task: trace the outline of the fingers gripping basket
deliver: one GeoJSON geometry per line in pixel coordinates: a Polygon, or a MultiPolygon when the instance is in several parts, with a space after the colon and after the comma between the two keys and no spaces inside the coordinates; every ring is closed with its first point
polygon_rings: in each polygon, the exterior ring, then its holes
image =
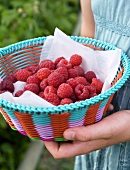
{"type": "MultiPolygon", "coordinates": [[[[40,139],[44,141],[53,141],[51,140],[60,141],[64,141],[63,133],[66,129],[70,127],[81,126],[85,126],[96,123],[102,119],[105,115],[107,109],[116,91],[117,91],[121,88],[128,78],[130,74],[130,62],[128,58],[124,52],[122,52],[121,60],[119,68],[118,68],[116,76],[111,84],[111,88],[105,92],[94,97],[83,101],[67,105],[61,106],[47,107],[49,108],[43,107],[38,107],[30,106],[15,104],[5,100],[0,99],[0,111],[3,116],[12,129],[14,129],[18,131],[22,134],[27,136],[33,139],[40,139]]],[[[33,64],[39,63],[39,60],[42,47],[47,37],[41,37],[24,41],[11,45],[0,50],[0,77],[3,78],[19,69],[27,66],[33,64]]],[[[88,46],[97,50],[112,50],[116,48],[116,47],[106,43],[93,39],[71,36],[73,40],[82,44],[88,46]]]]}

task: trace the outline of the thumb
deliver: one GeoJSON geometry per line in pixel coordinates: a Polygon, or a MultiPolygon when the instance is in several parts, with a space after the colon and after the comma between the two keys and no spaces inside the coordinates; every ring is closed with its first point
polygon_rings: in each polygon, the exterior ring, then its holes
{"type": "Polygon", "coordinates": [[[112,133],[110,126],[110,124],[113,122],[109,123],[110,122],[104,119],[103,119],[103,120],[95,124],[86,126],[70,128],[65,131],[64,134],[63,133],[65,139],[70,140],[87,141],[101,139],[106,139],[111,137],[112,133]]]}

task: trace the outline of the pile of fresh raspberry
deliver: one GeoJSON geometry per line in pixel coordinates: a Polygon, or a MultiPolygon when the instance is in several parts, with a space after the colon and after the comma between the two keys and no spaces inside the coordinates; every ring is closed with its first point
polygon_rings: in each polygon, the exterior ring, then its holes
{"type": "Polygon", "coordinates": [[[24,92],[28,90],[34,93],[40,97],[51,103],[56,106],[68,104],[83,100],[88,99],[97,95],[100,94],[103,86],[103,82],[101,82],[101,80],[97,78],[95,73],[91,70],[86,72],[85,71],[81,66],[82,62],[82,56],[78,55],[79,54],[75,54],[71,56],[70,57],[69,61],[67,60],[62,56],[57,58],[55,61],[47,60],[42,61],[38,64],[29,66],[18,70],[14,73],[6,77],[1,81],[0,86],[0,94],[5,92],[8,91],[12,93],[13,95],[14,89],[14,83],[18,81],[22,81],[27,83],[26,84],[23,90],[20,90],[15,93],[15,97],[17,97],[21,96],[24,92]]]}

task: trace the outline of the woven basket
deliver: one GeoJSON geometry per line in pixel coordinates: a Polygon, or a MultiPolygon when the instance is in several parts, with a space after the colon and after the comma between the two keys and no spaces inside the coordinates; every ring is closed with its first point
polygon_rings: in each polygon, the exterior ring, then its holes
{"type": "MultiPolygon", "coordinates": [[[[111,88],[105,92],[89,99],[83,101],[77,102],[68,105],[60,106],[62,105],[45,108],[46,107],[40,107],[28,106],[17,104],[12,103],[5,100],[0,99],[0,111],[6,121],[12,129],[16,130],[20,133],[29,137],[32,139],[40,139],[44,141],[64,141],[63,133],[66,129],[70,127],[81,126],[85,126],[93,124],[99,121],[104,117],[108,107],[115,93],[121,88],[128,78],[130,74],[130,62],[126,54],[123,51],[122,53],[120,65],[117,71],[117,73],[114,79],[111,83],[111,88]]],[[[47,37],[40,37],[38,38],[32,39],[24,41],[8,46],[0,50],[0,77],[3,78],[21,68],[23,68],[29,65],[39,63],[39,60],[42,47],[47,37]]],[[[112,50],[116,49],[116,47],[107,43],[92,39],[74,36],[70,36],[73,40],[82,44],[90,47],[96,50],[112,50]]]]}

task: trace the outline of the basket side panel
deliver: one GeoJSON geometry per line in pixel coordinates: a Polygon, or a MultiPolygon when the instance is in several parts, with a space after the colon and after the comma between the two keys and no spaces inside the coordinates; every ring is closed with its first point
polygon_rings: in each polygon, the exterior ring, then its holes
{"type": "Polygon", "coordinates": [[[51,124],[53,131],[54,138],[62,138],[63,137],[63,133],[68,127],[69,129],[69,125],[68,121],[70,114],[69,112],[65,112],[65,113],[58,114],[54,114],[50,115],[51,123],[51,124]]]}
{"type": "Polygon", "coordinates": [[[35,129],[35,127],[32,119],[32,115],[31,114],[16,112],[14,112],[15,115],[19,121],[24,130],[28,136],[28,137],[33,138],[39,138],[39,135],[35,129]]]}
{"type": "Polygon", "coordinates": [[[104,117],[111,102],[114,96],[114,94],[110,96],[106,105],[104,109],[103,116],[104,117]]]}
{"type": "Polygon", "coordinates": [[[98,103],[94,105],[88,107],[88,109],[86,113],[84,124],[84,126],[85,126],[95,123],[96,117],[97,112],[100,105],[100,103],[98,103]]]}
{"type": "Polygon", "coordinates": [[[69,127],[71,128],[77,126],[83,126],[84,124],[86,113],[88,109],[88,106],[84,106],[86,107],[78,108],[70,112],[71,114],[69,118],[69,127]]]}
{"type": "Polygon", "coordinates": [[[54,140],[53,130],[52,129],[50,117],[48,114],[44,114],[44,113],[42,114],[38,114],[40,115],[36,114],[32,115],[32,118],[34,123],[35,129],[38,133],[40,137],[41,140],[46,141],[50,141],[54,140]]]}
{"type": "Polygon", "coordinates": [[[13,123],[8,115],[8,110],[6,108],[6,112],[3,108],[0,107],[0,111],[6,121],[12,129],[16,129],[15,125],[13,123]]]}
{"type": "Polygon", "coordinates": [[[6,113],[8,113],[8,115],[10,118],[10,119],[14,125],[16,129],[17,130],[19,130],[17,131],[23,135],[27,135],[20,123],[19,121],[12,110],[9,110],[5,109],[6,113]]]}
{"type": "Polygon", "coordinates": [[[109,99],[109,97],[100,102],[100,105],[97,111],[96,118],[95,122],[97,122],[101,120],[103,116],[104,110],[109,99]]]}

